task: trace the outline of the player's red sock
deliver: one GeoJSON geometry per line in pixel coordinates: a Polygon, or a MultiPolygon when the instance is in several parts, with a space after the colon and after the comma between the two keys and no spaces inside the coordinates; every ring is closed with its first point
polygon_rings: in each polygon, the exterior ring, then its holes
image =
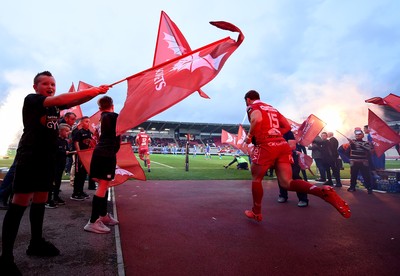
{"type": "Polygon", "coordinates": [[[287,190],[293,191],[310,194],[317,196],[321,198],[323,197],[323,194],[321,188],[316,186],[317,185],[310,184],[310,183],[303,180],[293,180],[290,182],[289,189],[287,190]]]}
{"type": "Polygon", "coordinates": [[[262,183],[260,182],[254,182],[253,180],[252,185],[252,186],[253,206],[253,212],[256,214],[260,214],[261,212],[261,203],[263,196],[263,190],[262,183]]]}

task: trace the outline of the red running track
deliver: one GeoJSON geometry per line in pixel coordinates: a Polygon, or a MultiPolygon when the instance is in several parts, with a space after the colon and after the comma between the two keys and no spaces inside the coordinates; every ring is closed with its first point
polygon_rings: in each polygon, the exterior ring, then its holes
{"type": "Polygon", "coordinates": [[[310,206],[306,208],[298,208],[296,193],[289,193],[289,201],[285,203],[277,203],[278,190],[276,181],[264,181],[263,220],[260,224],[244,217],[243,211],[251,206],[251,181],[129,181],[115,188],[122,249],[126,275],[301,275],[400,275],[400,194],[390,194],[374,193],[370,196],[363,189],[353,193],[347,192],[345,187],[336,190],[350,205],[353,216],[349,219],[343,218],[334,208],[322,200],[310,195],[310,206]]]}

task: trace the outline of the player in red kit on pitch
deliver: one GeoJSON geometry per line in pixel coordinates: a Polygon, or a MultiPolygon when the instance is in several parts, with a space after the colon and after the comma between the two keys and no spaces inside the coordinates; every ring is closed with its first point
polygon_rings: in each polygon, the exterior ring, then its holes
{"type": "Polygon", "coordinates": [[[258,92],[254,90],[250,90],[244,97],[247,107],[247,112],[250,123],[250,128],[246,140],[246,144],[253,143],[254,147],[251,157],[252,188],[253,204],[252,210],[246,210],[245,215],[249,218],[259,221],[262,221],[261,207],[263,192],[262,180],[269,168],[274,166],[280,185],[287,190],[311,194],[320,197],[335,207],[342,216],[349,218],[351,214],[349,207],[345,201],[338,196],[331,186],[326,186],[318,187],[303,180],[293,180],[291,164],[293,161],[291,148],[283,137],[286,132],[290,131],[291,127],[287,120],[280,112],[270,105],[260,101],[260,97],[258,92]]]}
{"type": "Polygon", "coordinates": [[[151,141],[151,139],[149,135],[145,132],[144,128],[139,128],[139,133],[136,137],[136,144],[137,144],[139,148],[138,147],[139,158],[144,161],[144,165],[147,166],[148,172],[152,171],[151,170],[150,167],[150,163],[149,148],[148,146],[151,141]]]}

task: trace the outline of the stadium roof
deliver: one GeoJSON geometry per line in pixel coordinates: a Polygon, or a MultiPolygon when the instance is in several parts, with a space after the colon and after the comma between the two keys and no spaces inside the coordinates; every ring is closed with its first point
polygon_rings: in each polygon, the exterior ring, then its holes
{"type": "MultiPolygon", "coordinates": [[[[233,124],[211,123],[206,123],[184,122],[160,121],[149,120],[137,126],[136,128],[143,127],[147,131],[152,130],[158,131],[173,130],[178,132],[193,133],[210,133],[208,134],[216,133],[220,134],[223,129],[230,133],[238,133],[239,124],[233,124]]],[[[242,125],[247,130],[249,129],[249,125],[242,125]]]]}

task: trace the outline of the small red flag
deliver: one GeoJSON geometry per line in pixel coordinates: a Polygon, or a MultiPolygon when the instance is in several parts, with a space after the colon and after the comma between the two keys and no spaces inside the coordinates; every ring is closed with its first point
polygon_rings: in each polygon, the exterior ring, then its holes
{"type": "Polygon", "coordinates": [[[92,86],[93,88],[93,86],[82,81],[79,81],[78,86],[78,91],[80,91],[91,88],[92,86]]]}
{"type": "Polygon", "coordinates": [[[375,97],[365,100],[365,102],[370,103],[372,103],[380,105],[387,105],[394,109],[398,112],[400,112],[400,97],[394,94],[391,93],[384,98],[379,97],[375,97]]]}
{"type": "Polygon", "coordinates": [[[237,142],[238,138],[236,134],[232,134],[228,132],[223,129],[222,128],[221,137],[221,143],[226,144],[228,144],[234,146],[236,149],[237,147],[237,142]]]}
{"type": "Polygon", "coordinates": [[[239,128],[237,136],[237,148],[241,150],[244,154],[250,155],[252,151],[254,146],[252,143],[248,144],[245,142],[247,135],[246,131],[245,130],[242,126],[243,125],[239,125],[239,128]]]}
{"type": "MultiPolygon", "coordinates": [[[[243,40],[243,36],[240,32],[238,42],[228,37],[210,44],[164,63],[160,64],[156,66],[127,78],[128,82],[128,91],[126,100],[124,106],[121,110],[117,122],[117,134],[119,135],[167,109],[173,105],[179,102],[193,93],[216,77],[229,57],[239,46],[243,40]]],[[[227,23],[234,29],[236,28],[233,24],[227,23]]]]}
{"type": "Polygon", "coordinates": [[[400,136],[381,119],[374,113],[369,109],[368,118],[368,126],[374,147],[375,152],[378,157],[382,155],[387,150],[396,145],[400,143],[400,136]]]}
{"type": "MultiPolygon", "coordinates": [[[[77,116],[75,117],[79,119],[83,116],[82,113],[80,106],[81,105],[76,105],[78,106],[74,106],[67,109],[65,109],[60,112],[60,116],[63,117],[68,112],[72,112],[77,116]]],[[[75,87],[73,82],[68,92],[76,92],[75,87]]]]}
{"type": "MultiPolygon", "coordinates": [[[[114,186],[122,184],[130,178],[146,181],[146,177],[144,172],[141,166],[137,160],[134,154],[130,143],[121,143],[120,148],[117,154],[117,166],[115,172],[115,178],[111,182],[110,186],[114,186]]],[[[81,150],[77,152],[80,159],[85,168],[90,176],[90,164],[93,153],[94,148],[90,148],[92,149],[81,150]]]]}
{"type": "Polygon", "coordinates": [[[313,162],[313,158],[302,152],[296,151],[296,152],[298,156],[298,164],[302,170],[310,169],[311,166],[313,162]]]}
{"type": "Polygon", "coordinates": [[[296,138],[298,143],[304,146],[306,146],[310,145],[315,138],[325,126],[327,124],[321,120],[316,116],[312,114],[302,123],[298,130],[298,133],[296,138]]]}

